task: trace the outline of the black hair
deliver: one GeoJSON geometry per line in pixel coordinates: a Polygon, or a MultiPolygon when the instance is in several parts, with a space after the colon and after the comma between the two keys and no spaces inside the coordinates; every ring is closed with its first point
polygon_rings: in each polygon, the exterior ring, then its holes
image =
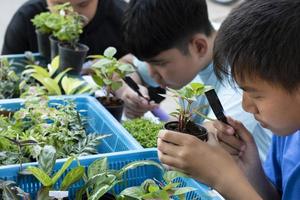
{"type": "Polygon", "coordinates": [[[259,78],[273,84],[281,87],[286,90],[291,92],[297,89],[300,84],[300,1],[292,0],[250,0],[241,4],[240,6],[233,10],[222,24],[215,40],[213,60],[214,59],[215,72],[220,79],[224,79],[227,75],[231,76],[232,80],[238,79],[243,81],[247,78],[259,78]]]}
{"type": "Polygon", "coordinates": [[[124,39],[129,52],[133,53],[134,55],[143,60],[151,58],[157,55],[161,52],[175,47],[184,52],[188,52],[187,44],[193,35],[199,32],[209,36],[214,30],[208,18],[208,14],[206,2],[205,0],[131,0],[125,13],[125,17],[123,26],[124,32],[124,39]]]}

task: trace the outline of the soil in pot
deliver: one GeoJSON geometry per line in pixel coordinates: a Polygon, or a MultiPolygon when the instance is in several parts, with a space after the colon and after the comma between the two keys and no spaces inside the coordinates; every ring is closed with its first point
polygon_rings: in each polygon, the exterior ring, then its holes
{"type": "Polygon", "coordinates": [[[48,61],[50,61],[50,47],[49,34],[42,33],[37,30],[36,31],[38,47],[38,50],[42,57],[43,57],[48,61]]]}
{"type": "MultiPolygon", "coordinates": [[[[197,137],[198,138],[203,141],[207,141],[208,139],[208,133],[206,129],[204,127],[194,123],[190,121],[189,121],[186,126],[186,129],[182,131],[184,133],[193,135],[197,137]]],[[[165,129],[173,131],[179,132],[179,127],[178,129],[179,122],[177,121],[173,121],[166,123],[164,126],[165,129]]]]}
{"type": "MultiPolygon", "coordinates": [[[[99,200],[114,200],[117,198],[113,197],[115,196],[109,193],[107,193],[103,195],[99,200]]],[[[87,200],[87,198],[86,193],[82,196],[82,200],[87,200]]]]}
{"type": "Polygon", "coordinates": [[[122,117],[124,105],[124,103],[121,99],[114,97],[109,97],[109,99],[108,101],[106,97],[97,97],[97,99],[112,115],[120,122],[122,117]]]}
{"type": "Polygon", "coordinates": [[[55,58],[58,54],[59,53],[58,46],[59,41],[52,35],[50,35],[49,38],[50,42],[51,56],[51,60],[55,58]]]}
{"type": "Polygon", "coordinates": [[[60,55],[59,62],[60,70],[62,71],[68,68],[72,68],[72,73],[76,75],[79,75],[80,73],[84,62],[88,51],[90,49],[86,45],[78,43],[75,48],[75,50],[70,44],[64,43],[59,43],[58,48],[59,46],[59,57],[60,55]]]}

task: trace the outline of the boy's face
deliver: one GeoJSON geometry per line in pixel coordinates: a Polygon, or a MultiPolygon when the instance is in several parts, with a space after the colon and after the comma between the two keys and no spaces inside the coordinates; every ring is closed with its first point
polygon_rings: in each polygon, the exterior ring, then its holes
{"type": "Polygon", "coordinates": [[[74,10],[75,11],[84,16],[87,17],[87,23],[89,23],[94,17],[96,13],[97,9],[98,0],[47,0],[47,3],[49,7],[59,4],[64,4],[62,3],[70,2],[74,10]]]}
{"type": "Polygon", "coordinates": [[[257,121],[259,121],[262,126],[270,130],[275,134],[282,135],[288,135],[300,129],[300,88],[296,91],[291,94],[282,88],[278,86],[273,85],[259,78],[256,78],[243,81],[237,80],[238,84],[243,90],[243,107],[245,111],[252,113],[257,121]]]}
{"type": "Polygon", "coordinates": [[[206,60],[202,59],[198,54],[191,51],[187,54],[183,54],[178,48],[173,48],[162,52],[156,56],[146,61],[149,63],[148,70],[152,78],[159,84],[163,87],[169,87],[173,89],[179,89],[186,85],[191,81],[192,81],[197,74],[202,69],[208,64],[206,60]]]}

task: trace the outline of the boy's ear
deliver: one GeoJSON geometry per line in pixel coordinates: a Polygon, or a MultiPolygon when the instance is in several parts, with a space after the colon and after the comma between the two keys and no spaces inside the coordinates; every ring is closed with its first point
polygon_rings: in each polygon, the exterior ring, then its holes
{"type": "Polygon", "coordinates": [[[203,35],[205,34],[195,34],[192,38],[190,42],[191,47],[191,51],[194,53],[196,53],[199,57],[203,57],[206,56],[209,50],[209,42],[207,36],[203,35]]]}

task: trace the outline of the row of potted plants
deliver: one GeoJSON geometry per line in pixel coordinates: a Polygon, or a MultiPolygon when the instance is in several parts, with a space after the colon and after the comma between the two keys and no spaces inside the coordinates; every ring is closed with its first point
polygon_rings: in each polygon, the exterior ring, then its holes
{"type": "Polygon", "coordinates": [[[60,55],[60,65],[61,71],[67,68],[71,67],[74,74],[79,74],[89,49],[87,46],[78,42],[83,29],[85,18],[74,11],[70,3],[69,2],[59,5],[53,6],[50,11],[41,13],[35,16],[32,20],[33,23],[36,28],[37,39],[39,52],[48,60],[52,59],[58,55],[60,55]]]}
{"type": "MultiPolygon", "coordinates": [[[[89,159],[88,165],[82,164],[80,160],[73,156],[67,159],[58,166],[55,162],[57,155],[55,148],[51,146],[45,146],[41,151],[39,156],[37,165],[31,165],[17,175],[19,182],[23,180],[31,180],[33,181],[24,185],[35,185],[37,180],[41,185],[41,187],[33,186],[29,194],[22,190],[15,182],[0,180],[0,197],[5,200],[23,199],[27,200],[34,198],[44,200],[55,198],[57,199],[70,198],[78,200],[87,199],[95,200],[102,199],[116,199],[120,200],[127,199],[158,199],[167,200],[176,197],[180,199],[185,199],[185,195],[198,189],[191,186],[182,186],[183,182],[179,177],[188,178],[185,174],[175,171],[168,171],[160,164],[154,160],[136,159],[139,153],[130,154],[134,159],[119,167],[110,168],[110,162],[107,157],[89,159]],[[150,170],[155,177],[147,176],[143,179],[138,181],[140,185],[132,186],[132,182],[127,178],[136,179],[135,177],[130,177],[134,174],[141,176],[147,175],[138,171],[135,168],[146,169],[150,170]],[[33,175],[36,179],[30,179],[33,175]],[[72,193],[68,192],[72,187],[72,193]],[[119,190],[114,192],[113,188],[119,190]]],[[[122,160],[126,154],[117,158],[122,160]]]]}

